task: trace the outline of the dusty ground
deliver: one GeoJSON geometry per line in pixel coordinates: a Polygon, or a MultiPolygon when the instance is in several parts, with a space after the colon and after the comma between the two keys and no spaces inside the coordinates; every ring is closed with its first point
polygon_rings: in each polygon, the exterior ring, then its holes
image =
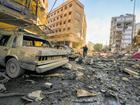
{"type": "MultiPolygon", "coordinates": [[[[59,68],[45,74],[41,75],[39,75],[29,72],[17,79],[13,79],[4,84],[7,89],[8,90],[4,93],[25,93],[27,94],[32,92],[33,91],[38,90],[42,90],[44,93],[53,92],[57,90],[59,91],[45,96],[46,97],[41,101],[37,102],[28,102],[20,98],[23,96],[15,96],[3,98],[0,98],[0,105],[140,105],[140,78],[131,76],[121,70],[128,66],[129,68],[133,69],[139,73],[139,68],[134,64],[137,64],[133,62],[129,62],[132,64],[129,64],[123,61],[100,59],[93,59],[93,60],[90,64],[86,62],[81,64],[80,65],[75,62],[71,62],[72,66],[71,70],[64,68],[59,68]],[[78,98],[76,92],[79,89],[84,89],[91,92],[92,93],[96,94],[96,96],[90,97],[86,97],[78,98]],[[47,89],[47,90],[43,88],[42,87],[45,82],[49,82],[53,84],[52,88],[47,89]],[[54,76],[50,75],[50,74],[54,74],[56,73],[60,75],[54,76]],[[31,80],[33,81],[28,81],[31,80]]],[[[92,59],[88,60],[89,61],[92,59]]]]}

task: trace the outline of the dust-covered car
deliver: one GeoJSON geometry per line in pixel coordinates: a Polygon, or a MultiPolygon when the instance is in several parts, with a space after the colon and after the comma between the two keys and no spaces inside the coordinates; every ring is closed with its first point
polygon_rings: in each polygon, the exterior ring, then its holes
{"type": "Polygon", "coordinates": [[[51,47],[50,43],[46,40],[44,39],[28,33],[23,32],[5,31],[0,31],[0,65],[5,66],[7,75],[12,78],[15,78],[19,76],[26,70],[36,71],[38,73],[42,73],[53,69],[66,64],[67,63],[68,63],[67,53],[65,50],[61,50],[57,49],[51,47]]]}

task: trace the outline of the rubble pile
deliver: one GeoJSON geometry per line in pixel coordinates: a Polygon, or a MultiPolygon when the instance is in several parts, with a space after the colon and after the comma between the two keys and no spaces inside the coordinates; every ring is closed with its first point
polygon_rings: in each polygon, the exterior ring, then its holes
{"type": "Polygon", "coordinates": [[[139,105],[140,103],[140,70],[139,62],[131,59],[122,58],[116,59],[118,58],[110,58],[94,57],[92,58],[80,58],[76,59],[76,62],[73,62],[73,61],[61,68],[59,68],[45,74],[38,75],[38,74],[27,73],[22,77],[19,78],[15,80],[9,80],[9,82],[5,83],[6,90],[5,95],[8,93],[22,93],[20,94],[25,96],[15,96],[9,97],[7,98],[13,102],[13,104],[11,104],[11,102],[5,104],[7,97],[0,99],[0,105],[21,105],[21,104],[28,105],[139,105]],[[11,100],[15,99],[15,101],[11,100]]]}

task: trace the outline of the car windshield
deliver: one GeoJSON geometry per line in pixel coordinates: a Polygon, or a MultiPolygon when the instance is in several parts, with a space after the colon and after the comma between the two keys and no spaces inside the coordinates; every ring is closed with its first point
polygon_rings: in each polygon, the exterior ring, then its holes
{"type": "Polygon", "coordinates": [[[46,40],[36,37],[32,36],[24,35],[23,40],[23,46],[36,47],[51,47],[50,43],[46,40]]]}

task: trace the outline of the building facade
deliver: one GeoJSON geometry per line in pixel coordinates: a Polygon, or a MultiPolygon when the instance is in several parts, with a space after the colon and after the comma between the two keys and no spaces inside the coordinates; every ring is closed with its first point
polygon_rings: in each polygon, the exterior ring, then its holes
{"type": "Polygon", "coordinates": [[[135,26],[135,36],[133,40],[134,42],[133,43],[135,47],[139,48],[140,46],[140,23],[137,23],[135,26]]]}
{"type": "Polygon", "coordinates": [[[140,36],[140,23],[137,23],[135,26],[135,36],[140,36]]]}
{"type": "MultiPolygon", "coordinates": [[[[10,29],[11,28],[12,30],[18,27],[23,27],[30,26],[26,29],[29,30],[31,32],[33,32],[37,30],[33,28],[35,27],[31,27],[31,25],[37,25],[35,26],[45,25],[47,24],[47,20],[48,6],[48,0],[0,0],[0,28],[10,29]]],[[[42,30],[41,27],[40,29],[42,30]]]]}
{"type": "Polygon", "coordinates": [[[122,50],[126,48],[130,45],[131,45],[133,36],[134,29],[133,27],[135,20],[135,16],[130,14],[125,14],[127,15],[122,15],[118,17],[113,17],[111,23],[110,38],[110,48],[112,52],[117,52],[122,50]]]}
{"type": "Polygon", "coordinates": [[[50,14],[49,12],[48,19],[48,24],[47,24],[49,28],[53,30],[53,33],[48,35],[48,40],[55,42],[59,44],[65,44],[73,48],[75,48],[77,49],[82,47],[86,42],[86,20],[84,12],[84,7],[79,0],[68,0],[66,1],[58,7],[54,9],[50,14]]]}

